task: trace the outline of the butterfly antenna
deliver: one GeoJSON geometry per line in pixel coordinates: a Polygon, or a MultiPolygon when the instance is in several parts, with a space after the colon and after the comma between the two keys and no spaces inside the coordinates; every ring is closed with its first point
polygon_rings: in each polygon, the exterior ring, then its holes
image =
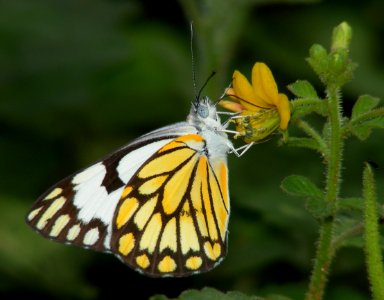
{"type": "Polygon", "coordinates": [[[198,96],[196,82],[196,75],[195,66],[194,55],[193,40],[194,36],[193,35],[193,21],[191,21],[190,24],[190,37],[191,35],[190,42],[191,59],[192,69],[192,76],[193,86],[195,97],[195,99],[198,99],[198,96]]]}
{"type": "Polygon", "coordinates": [[[214,70],[206,80],[200,89],[196,97],[196,100],[200,99],[200,94],[201,96],[202,91],[206,86],[210,80],[216,73],[214,70]]]}
{"type": "Polygon", "coordinates": [[[209,81],[209,80],[217,73],[213,71],[210,75],[206,80],[197,93],[196,74],[195,63],[194,54],[193,39],[194,41],[193,21],[191,21],[190,26],[191,37],[190,42],[191,55],[192,67],[192,78],[194,91],[195,97],[195,104],[199,100],[203,89],[204,89],[209,81]]]}
{"type": "MultiPolygon", "coordinates": [[[[226,96],[230,96],[238,99],[252,106],[262,109],[266,109],[267,107],[260,106],[250,102],[249,101],[242,98],[236,95],[229,95],[229,94],[226,96]]],[[[223,99],[219,99],[220,102],[223,99]]]]}

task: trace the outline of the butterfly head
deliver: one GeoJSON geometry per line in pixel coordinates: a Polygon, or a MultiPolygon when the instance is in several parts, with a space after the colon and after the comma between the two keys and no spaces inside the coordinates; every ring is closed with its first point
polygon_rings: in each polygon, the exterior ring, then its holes
{"type": "Polygon", "coordinates": [[[188,118],[190,122],[199,127],[203,125],[212,126],[214,127],[221,126],[220,120],[216,111],[216,107],[208,97],[204,97],[200,100],[197,100],[193,102],[190,114],[188,118]]]}

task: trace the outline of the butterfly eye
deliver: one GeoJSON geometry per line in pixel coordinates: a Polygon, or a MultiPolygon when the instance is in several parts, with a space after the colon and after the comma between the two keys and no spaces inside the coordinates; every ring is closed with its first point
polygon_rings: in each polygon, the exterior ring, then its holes
{"type": "Polygon", "coordinates": [[[200,104],[197,108],[197,114],[202,118],[207,118],[209,115],[209,111],[208,106],[200,104]]]}

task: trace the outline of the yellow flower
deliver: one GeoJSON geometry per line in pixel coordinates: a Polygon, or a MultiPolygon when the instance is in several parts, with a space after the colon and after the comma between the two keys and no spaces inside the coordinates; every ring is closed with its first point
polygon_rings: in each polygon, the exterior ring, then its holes
{"type": "Polygon", "coordinates": [[[286,130],[290,119],[290,104],[286,95],[278,92],[278,88],[271,71],[265,63],[257,62],[252,69],[252,85],[243,74],[236,70],[233,75],[232,87],[226,90],[226,94],[231,100],[221,101],[220,105],[229,110],[240,113],[231,119],[236,123],[236,128],[239,133],[236,137],[241,136],[248,143],[257,141],[263,139],[277,129],[286,130]]]}

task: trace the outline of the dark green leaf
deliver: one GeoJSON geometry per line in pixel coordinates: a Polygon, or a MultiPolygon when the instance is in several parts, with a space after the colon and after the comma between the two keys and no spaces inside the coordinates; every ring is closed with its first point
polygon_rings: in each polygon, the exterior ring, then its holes
{"type": "Polygon", "coordinates": [[[369,137],[370,133],[373,128],[384,128],[384,108],[379,108],[370,111],[366,113],[362,114],[355,118],[350,121],[347,128],[349,128],[350,132],[360,139],[360,140],[364,140],[369,137]]]}
{"type": "Polygon", "coordinates": [[[312,85],[312,84],[305,80],[299,80],[295,82],[289,85],[288,84],[288,89],[296,96],[300,98],[314,99],[318,99],[319,98],[316,91],[312,85]]]}
{"type": "Polygon", "coordinates": [[[283,181],[281,185],[282,189],[289,194],[294,196],[305,197],[309,197],[314,198],[323,199],[323,193],[309,178],[302,176],[296,175],[292,175],[287,177],[283,180],[283,181]]]}
{"type": "Polygon", "coordinates": [[[356,128],[352,128],[351,130],[352,134],[356,136],[358,139],[362,140],[362,141],[367,139],[370,136],[372,127],[371,129],[369,126],[363,126],[356,128]]]}
{"type": "Polygon", "coordinates": [[[369,95],[361,95],[353,106],[351,119],[353,120],[361,115],[370,111],[375,108],[378,104],[380,100],[379,98],[373,97],[369,95]]]}
{"type": "Polygon", "coordinates": [[[282,183],[281,186],[284,191],[291,195],[302,197],[306,198],[306,209],[316,218],[322,218],[330,214],[330,209],[329,205],[325,201],[323,192],[309,179],[307,177],[295,175],[292,175],[285,178],[282,183]]]}
{"type": "Polygon", "coordinates": [[[304,99],[298,99],[291,101],[292,113],[291,120],[293,120],[297,119],[314,112],[322,116],[326,116],[327,114],[326,105],[325,107],[325,102],[319,99],[307,99],[302,98],[304,99]]]}
{"type": "Polygon", "coordinates": [[[312,138],[311,138],[292,137],[288,138],[285,144],[288,146],[294,147],[298,147],[307,148],[318,151],[320,150],[319,143],[318,145],[317,141],[312,138]]]}

